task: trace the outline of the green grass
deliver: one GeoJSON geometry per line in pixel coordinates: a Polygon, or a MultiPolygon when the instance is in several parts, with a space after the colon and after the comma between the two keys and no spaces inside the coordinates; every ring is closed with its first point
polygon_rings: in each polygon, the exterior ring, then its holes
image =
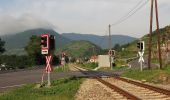
{"type": "Polygon", "coordinates": [[[81,67],[88,69],[96,69],[94,68],[98,67],[98,63],[83,63],[85,64],[81,64],[81,67]]]}
{"type": "MultiPolygon", "coordinates": [[[[119,71],[126,70],[127,69],[126,65],[125,67],[123,67],[116,66],[112,68],[112,70],[113,71],[119,71]]],[[[110,67],[103,67],[98,69],[100,71],[110,71],[111,69],[110,67]]]]}
{"type": "Polygon", "coordinates": [[[68,72],[69,71],[69,67],[67,63],[65,66],[58,66],[54,68],[54,72],[68,72]]]}
{"type": "Polygon", "coordinates": [[[79,88],[80,84],[81,84],[83,79],[72,77],[71,78],[61,79],[52,81],[52,86],[49,88],[45,87],[41,88],[35,88],[35,84],[27,85],[24,86],[18,89],[8,92],[4,93],[1,95],[0,96],[0,100],[74,100],[74,97],[76,93],[79,88]]]}
{"type": "Polygon", "coordinates": [[[118,59],[116,59],[115,62],[116,66],[121,67],[122,65],[126,65],[127,64],[126,61],[118,59]]]}
{"type": "Polygon", "coordinates": [[[147,80],[145,81],[149,82],[163,84],[170,84],[170,64],[165,66],[164,65],[163,69],[159,70],[161,69],[144,70],[142,72],[139,70],[131,70],[133,69],[129,70],[131,69],[125,70],[125,71],[122,75],[123,77],[132,78],[130,79],[141,80],[139,81],[143,80],[147,80]]]}
{"type": "Polygon", "coordinates": [[[122,76],[134,79],[139,80],[145,80],[151,82],[149,81],[153,81],[151,80],[158,76],[161,72],[161,70],[143,70],[142,72],[139,70],[128,70],[124,72],[122,76]]]}

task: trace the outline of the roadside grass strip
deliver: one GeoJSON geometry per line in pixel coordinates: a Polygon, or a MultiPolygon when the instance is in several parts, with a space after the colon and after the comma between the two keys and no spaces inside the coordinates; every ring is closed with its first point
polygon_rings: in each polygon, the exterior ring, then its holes
{"type": "Polygon", "coordinates": [[[69,71],[69,67],[67,63],[65,66],[58,66],[54,68],[54,72],[68,72],[69,71]]]}
{"type": "Polygon", "coordinates": [[[83,79],[78,78],[74,77],[69,77],[71,78],[65,78],[57,80],[54,80],[51,82],[52,86],[50,87],[46,87],[38,88],[37,89],[36,84],[33,84],[25,85],[17,89],[4,93],[0,95],[0,100],[74,100],[74,97],[79,88],[80,84],[81,84],[83,79]]]}

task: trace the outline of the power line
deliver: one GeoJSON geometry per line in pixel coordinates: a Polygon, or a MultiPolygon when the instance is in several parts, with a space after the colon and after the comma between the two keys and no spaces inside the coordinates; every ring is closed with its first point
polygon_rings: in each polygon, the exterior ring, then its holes
{"type": "Polygon", "coordinates": [[[141,0],[141,1],[137,3],[138,4],[134,6],[132,10],[131,10],[117,21],[114,23],[110,25],[113,26],[114,26],[119,24],[123,22],[129,18],[142,8],[150,1],[148,0],[143,3],[141,2],[144,0],[141,0]]]}
{"type": "Polygon", "coordinates": [[[144,1],[142,0],[140,1],[127,13],[123,16],[116,22],[115,23],[119,22],[121,20],[131,13],[133,10],[134,12],[134,8],[135,9],[144,1]]]}

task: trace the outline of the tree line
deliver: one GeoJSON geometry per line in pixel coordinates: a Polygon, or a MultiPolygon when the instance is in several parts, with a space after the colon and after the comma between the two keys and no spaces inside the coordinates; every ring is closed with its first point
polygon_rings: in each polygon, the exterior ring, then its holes
{"type": "MultiPolygon", "coordinates": [[[[0,40],[0,68],[1,70],[4,66],[5,69],[20,69],[27,68],[39,65],[45,65],[46,61],[45,63],[45,56],[41,54],[41,37],[34,35],[31,38],[30,36],[30,41],[28,43],[25,48],[24,48],[27,53],[27,55],[4,55],[2,54],[6,51],[5,48],[5,42],[1,40],[1,37],[0,40]]],[[[60,57],[61,59],[60,55],[55,55],[54,53],[53,57],[53,61],[52,64],[55,65],[61,64],[60,63],[60,57]]],[[[68,62],[68,58],[66,55],[66,59],[68,62]]]]}

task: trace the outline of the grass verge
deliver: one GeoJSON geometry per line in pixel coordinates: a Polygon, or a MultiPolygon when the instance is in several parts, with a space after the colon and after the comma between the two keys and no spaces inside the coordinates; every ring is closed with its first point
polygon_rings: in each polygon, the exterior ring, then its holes
{"type": "Polygon", "coordinates": [[[67,63],[65,66],[58,66],[54,68],[54,72],[68,72],[69,71],[69,67],[67,63]]]}
{"type": "Polygon", "coordinates": [[[123,74],[122,76],[134,79],[138,80],[142,80],[151,81],[152,79],[160,74],[161,70],[143,70],[142,72],[139,70],[126,70],[123,74]]]}
{"type": "Polygon", "coordinates": [[[74,100],[74,97],[83,79],[78,78],[74,77],[70,77],[72,78],[61,79],[52,81],[52,86],[49,88],[45,87],[41,88],[35,88],[36,84],[26,85],[18,89],[8,92],[4,93],[1,95],[0,96],[0,100],[74,100]]]}
{"type": "Polygon", "coordinates": [[[98,68],[98,63],[82,63],[84,64],[80,64],[80,66],[86,69],[87,69],[91,70],[96,68],[97,66],[98,68]]]}
{"type": "Polygon", "coordinates": [[[170,84],[170,66],[167,67],[161,70],[157,69],[147,70],[143,70],[142,72],[139,70],[131,70],[133,69],[129,70],[126,70],[123,74],[122,76],[124,77],[131,78],[137,80],[144,80],[148,82],[163,84],[170,84]]]}

